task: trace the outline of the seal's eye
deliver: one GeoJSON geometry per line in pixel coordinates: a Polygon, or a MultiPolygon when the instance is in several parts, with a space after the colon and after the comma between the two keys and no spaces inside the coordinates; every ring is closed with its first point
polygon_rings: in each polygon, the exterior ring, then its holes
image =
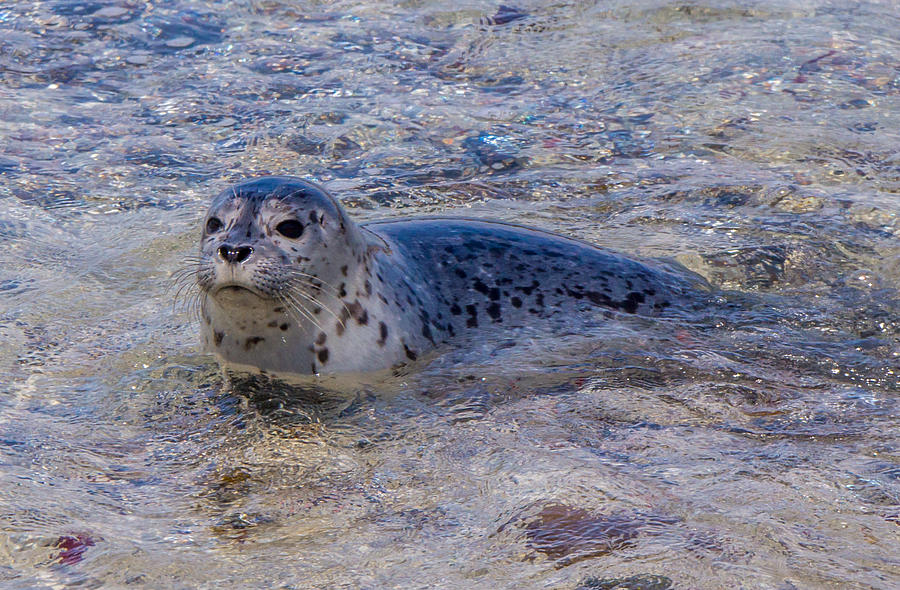
{"type": "Polygon", "coordinates": [[[207,220],[206,226],[206,231],[209,235],[220,231],[223,227],[223,223],[217,217],[212,217],[207,220]]]}
{"type": "Polygon", "coordinates": [[[303,226],[298,220],[286,220],[278,224],[275,228],[277,232],[290,239],[296,239],[303,233],[303,226]]]}

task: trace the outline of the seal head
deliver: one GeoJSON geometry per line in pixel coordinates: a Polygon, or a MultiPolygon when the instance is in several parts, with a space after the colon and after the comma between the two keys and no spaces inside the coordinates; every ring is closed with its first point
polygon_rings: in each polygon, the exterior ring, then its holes
{"type": "Polygon", "coordinates": [[[337,277],[340,267],[337,263],[348,257],[355,258],[366,248],[363,238],[341,208],[327,192],[315,185],[297,178],[285,177],[266,177],[237,185],[219,195],[213,200],[206,217],[201,245],[202,267],[197,279],[201,290],[215,297],[222,292],[243,291],[269,300],[290,299],[292,288],[298,285],[317,287],[337,277]],[[343,237],[339,241],[331,238],[337,232],[343,237]]]}
{"type": "Polygon", "coordinates": [[[330,333],[340,329],[348,320],[344,301],[349,284],[362,280],[357,275],[365,272],[365,263],[373,250],[384,247],[381,241],[352,222],[336,201],[322,187],[295,177],[264,177],[235,185],[214,198],[204,221],[197,281],[200,290],[205,344],[227,362],[281,372],[317,372],[331,354],[324,346],[330,333]]]}

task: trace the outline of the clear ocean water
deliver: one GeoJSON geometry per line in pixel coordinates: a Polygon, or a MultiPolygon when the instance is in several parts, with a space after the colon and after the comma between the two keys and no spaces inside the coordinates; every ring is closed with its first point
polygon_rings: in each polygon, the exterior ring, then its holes
{"type": "Polygon", "coordinates": [[[231,588],[888,589],[900,587],[900,433],[898,426],[900,331],[900,13],[894,0],[516,2],[397,2],[21,0],[0,5],[0,588],[231,588]],[[500,335],[465,350],[444,350],[389,377],[297,394],[270,383],[232,384],[198,347],[199,332],[186,310],[173,302],[173,276],[194,252],[204,209],[211,196],[241,178],[268,173],[300,175],[325,184],[361,221],[446,212],[529,224],[639,256],[675,260],[715,284],[729,304],[682,323],[613,319],[582,334],[537,334],[513,346],[500,335]]]}

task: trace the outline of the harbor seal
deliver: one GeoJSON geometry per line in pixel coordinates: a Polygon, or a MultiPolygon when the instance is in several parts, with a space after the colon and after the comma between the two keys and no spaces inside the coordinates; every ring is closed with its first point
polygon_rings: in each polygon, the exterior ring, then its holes
{"type": "Polygon", "coordinates": [[[203,342],[224,363],[273,373],[304,374],[363,372],[387,368],[414,360],[443,343],[463,340],[491,329],[505,330],[554,319],[570,323],[604,313],[654,315],[667,312],[696,289],[690,277],[562,236],[505,223],[456,218],[415,218],[356,224],[335,199],[321,187],[298,178],[279,176],[253,179],[235,185],[214,198],[206,216],[195,275],[199,289],[203,342]]]}

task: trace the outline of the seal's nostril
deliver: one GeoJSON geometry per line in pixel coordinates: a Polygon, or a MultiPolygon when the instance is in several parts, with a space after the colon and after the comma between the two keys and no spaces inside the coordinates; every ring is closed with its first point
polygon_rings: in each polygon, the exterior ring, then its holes
{"type": "Polygon", "coordinates": [[[218,248],[218,253],[221,259],[229,263],[241,263],[250,257],[253,251],[252,247],[248,246],[233,247],[227,244],[224,244],[218,248]]]}
{"type": "Polygon", "coordinates": [[[252,248],[248,246],[242,246],[231,250],[235,257],[234,261],[239,263],[245,261],[252,253],[252,248]]]}

